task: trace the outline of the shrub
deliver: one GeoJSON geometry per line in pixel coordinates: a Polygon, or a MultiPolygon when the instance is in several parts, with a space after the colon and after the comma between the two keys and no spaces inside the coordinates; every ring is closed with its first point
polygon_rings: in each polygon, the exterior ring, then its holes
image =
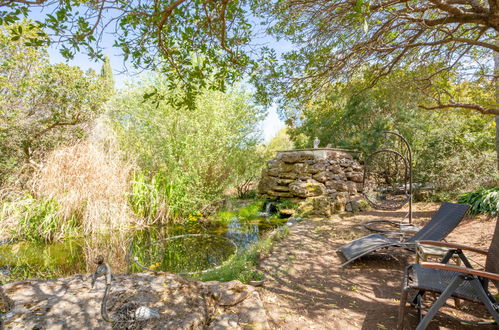
{"type": "Polygon", "coordinates": [[[466,193],[459,198],[459,203],[467,204],[471,205],[470,214],[476,215],[477,214],[484,214],[495,215],[499,214],[499,188],[483,188],[478,190],[466,193]]]}
{"type": "MultiPolygon", "coordinates": [[[[247,173],[248,164],[259,161],[256,145],[259,140],[258,125],[263,110],[250,104],[248,95],[237,92],[222,93],[207,90],[196,98],[195,106],[190,108],[165,101],[174,98],[180,91],[171,89],[161,77],[156,76],[144,85],[135,86],[117,96],[111,105],[112,120],[122,148],[130,156],[136,155],[142,178],[136,177],[133,184],[132,207],[140,216],[146,216],[168,221],[176,217],[182,217],[197,211],[203,211],[221,199],[224,190],[252,177],[253,173],[247,173]],[[150,96],[151,85],[155,88],[155,97],[150,96]],[[144,94],[150,97],[144,99],[144,94]]],[[[255,172],[259,169],[257,164],[251,167],[255,172]]]]}

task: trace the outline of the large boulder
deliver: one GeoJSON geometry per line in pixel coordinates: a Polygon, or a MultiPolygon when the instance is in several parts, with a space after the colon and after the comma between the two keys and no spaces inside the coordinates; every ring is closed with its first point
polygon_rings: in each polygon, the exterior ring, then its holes
{"type": "MultiPolygon", "coordinates": [[[[143,274],[122,274],[114,275],[107,305],[110,317],[115,318],[119,310],[132,304],[152,308],[161,314],[159,318],[127,324],[115,324],[115,328],[121,326],[130,328],[153,329],[269,329],[267,317],[258,293],[253,287],[245,285],[238,281],[224,283],[218,282],[199,282],[171,274],[156,276],[143,274]]],[[[100,310],[105,286],[104,281],[99,280],[93,289],[89,275],[75,275],[75,276],[47,281],[33,280],[11,283],[4,285],[5,294],[15,303],[3,317],[5,329],[112,329],[112,324],[103,320],[100,310]]]]}

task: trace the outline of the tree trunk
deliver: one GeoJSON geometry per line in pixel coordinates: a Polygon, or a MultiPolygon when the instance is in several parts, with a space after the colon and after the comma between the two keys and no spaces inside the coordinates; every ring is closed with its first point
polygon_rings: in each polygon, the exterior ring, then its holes
{"type": "MultiPolygon", "coordinates": [[[[495,117],[496,131],[496,146],[497,160],[497,164],[498,170],[499,172],[499,116],[497,116],[495,117]]],[[[497,96],[498,93],[496,92],[496,103],[499,104],[499,100],[497,96]]],[[[498,88],[496,86],[496,91],[497,91],[498,88]]]]}
{"type": "MultiPolygon", "coordinates": [[[[494,52],[494,68],[495,90],[495,97],[496,105],[499,106],[499,54],[498,52],[494,52]]],[[[497,168],[499,172],[499,116],[495,116],[496,134],[496,148],[497,164],[497,168]]],[[[499,44],[499,37],[497,37],[496,40],[496,44],[499,44]]]]}

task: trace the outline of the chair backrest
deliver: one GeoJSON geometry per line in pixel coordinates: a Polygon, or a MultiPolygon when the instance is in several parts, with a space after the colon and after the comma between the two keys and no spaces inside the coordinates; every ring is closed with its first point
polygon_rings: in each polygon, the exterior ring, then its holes
{"type": "MultiPolygon", "coordinates": [[[[485,268],[486,271],[494,273],[499,274],[499,217],[498,215],[496,222],[495,230],[492,239],[488,252],[485,268]]],[[[499,290],[499,281],[495,281],[494,284],[499,290]]]]}
{"type": "Polygon", "coordinates": [[[446,237],[462,220],[470,207],[469,205],[456,203],[444,202],[426,225],[407,241],[409,243],[413,243],[419,240],[428,240],[439,241],[446,237]]]}

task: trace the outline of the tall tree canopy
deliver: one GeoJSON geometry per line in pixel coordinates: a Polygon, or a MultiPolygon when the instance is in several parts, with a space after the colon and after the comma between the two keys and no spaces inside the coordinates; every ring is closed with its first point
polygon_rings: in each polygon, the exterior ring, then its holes
{"type": "MultiPolygon", "coordinates": [[[[276,96],[283,92],[293,100],[298,95],[307,95],[335,79],[348,77],[366,64],[374,65],[373,83],[398,67],[414,67],[436,63],[445,63],[440,71],[461,69],[461,77],[484,78],[489,84],[493,73],[492,53],[499,53],[499,47],[495,41],[499,25],[499,5],[495,1],[473,0],[436,0],[426,1],[404,0],[207,0],[130,1],[114,0],[81,1],[23,0],[0,0],[0,23],[11,23],[40,8],[50,12],[37,22],[51,38],[45,40],[61,42],[61,53],[69,59],[76,51],[86,51],[90,57],[102,57],[101,43],[104,32],[112,32],[115,37],[115,46],[121,49],[125,57],[137,67],[147,69],[162,67],[174,88],[180,84],[187,92],[187,96],[203,87],[221,89],[241,78],[242,74],[252,72],[251,78],[258,88],[276,96]],[[287,38],[296,45],[297,50],[285,54],[285,65],[276,71],[273,53],[267,48],[250,46],[256,31],[256,23],[263,18],[269,18],[269,32],[280,38],[287,38]],[[261,83],[262,70],[270,68],[270,80],[261,83]]],[[[487,114],[499,114],[499,109],[494,102],[472,102],[460,99],[440,86],[432,89],[434,102],[423,106],[431,108],[459,107],[472,109],[487,114]]],[[[40,38],[30,38],[32,44],[40,42],[40,38]]]]}
{"type": "MultiPolygon", "coordinates": [[[[263,3],[261,11],[270,13],[273,18],[270,31],[280,38],[287,38],[298,46],[298,50],[286,54],[286,63],[281,69],[284,74],[287,94],[291,96],[308,94],[326,85],[333,79],[349,78],[353,73],[364,68],[366,64],[373,65],[372,84],[397,68],[403,67],[411,69],[436,63],[446,64],[427,76],[412,78],[424,80],[439,72],[460,69],[461,78],[473,79],[484,78],[490,82],[493,72],[493,53],[499,52],[499,47],[495,41],[499,26],[499,3],[495,1],[471,0],[432,0],[428,1],[398,0],[329,0],[276,0],[263,3]]],[[[434,91],[433,104],[425,104],[429,108],[469,108],[485,114],[499,114],[499,108],[494,101],[481,103],[460,100],[439,85],[434,91]]]]}
{"type": "MultiPolygon", "coordinates": [[[[255,54],[248,46],[253,33],[248,10],[251,0],[182,0],[160,1],[147,0],[143,1],[104,0],[90,1],[69,0],[65,1],[39,0],[29,1],[23,0],[0,0],[0,23],[11,23],[32,12],[38,12],[42,9],[49,13],[37,22],[50,37],[48,42],[59,42],[62,55],[69,59],[77,52],[85,52],[92,58],[102,58],[101,44],[105,33],[112,33],[114,37],[114,46],[120,48],[126,60],[131,61],[137,68],[146,69],[163,68],[163,73],[170,78],[173,89],[180,84],[189,93],[207,87],[223,90],[229,84],[241,78],[248,68],[257,69],[262,63],[262,59],[272,54],[261,49],[255,54]]],[[[40,42],[37,38],[31,38],[30,43],[40,42]]]]}
{"type": "Polygon", "coordinates": [[[102,79],[91,73],[86,74],[78,68],[63,64],[48,65],[48,53],[44,47],[35,48],[24,46],[25,41],[33,35],[29,32],[17,40],[12,40],[14,32],[20,29],[29,30],[32,23],[25,22],[5,28],[0,27],[0,184],[13,170],[21,168],[26,162],[34,164],[48,151],[59,145],[83,136],[82,125],[94,118],[101,112],[103,103],[106,99],[106,94],[102,87],[102,79]]]}

